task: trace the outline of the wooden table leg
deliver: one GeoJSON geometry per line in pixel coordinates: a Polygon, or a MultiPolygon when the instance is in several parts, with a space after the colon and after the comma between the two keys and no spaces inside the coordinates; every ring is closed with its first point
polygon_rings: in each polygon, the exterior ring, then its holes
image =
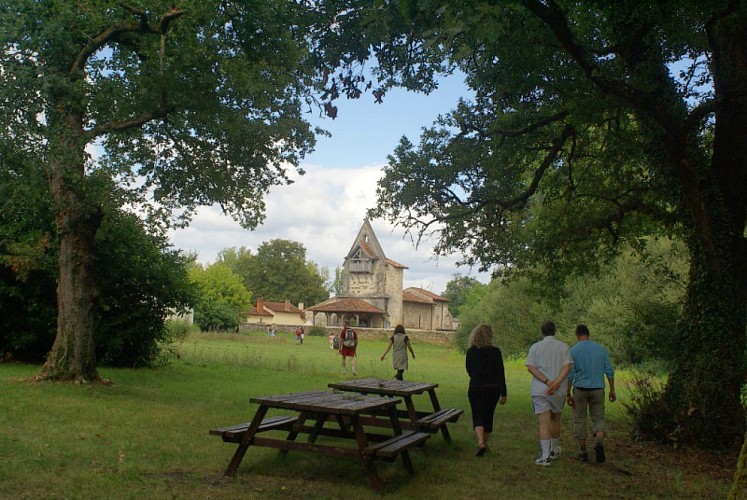
{"type": "Polygon", "coordinates": [[[233,477],[245,454],[252,442],[255,434],[266,414],[269,409],[265,406],[260,406],[257,410],[249,427],[233,456],[231,462],[223,475],[233,477]]]}
{"type": "MultiPolygon", "coordinates": [[[[435,412],[441,410],[440,404],[434,389],[430,389],[428,392],[434,411],[435,412]]],[[[445,421],[441,427],[441,431],[446,442],[451,442],[450,434],[447,428],[447,424],[445,421]]]]}
{"type": "MultiPolygon", "coordinates": [[[[286,438],[287,441],[295,441],[300,432],[295,429],[301,429],[308,417],[308,412],[301,412],[298,419],[294,425],[286,438]]],[[[285,456],[288,452],[288,450],[280,450],[281,455],[285,456]]]]}
{"type": "Polygon", "coordinates": [[[316,420],[314,428],[309,434],[308,439],[307,437],[307,442],[314,443],[329,416],[328,414],[324,413],[317,413],[316,416],[316,420]]]}
{"type": "MultiPolygon", "coordinates": [[[[394,432],[394,435],[398,435],[402,434],[402,427],[398,417],[398,413],[396,407],[389,407],[388,410],[391,426],[394,432]]],[[[409,450],[406,449],[400,452],[403,462],[403,464],[408,473],[412,475],[415,473],[413,465],[409,454],[409,450]]],[[[408,410],[412,403],[411,398],[409,398],[408,410]]],[[[412,411],[414,412],[414,407],[412,407],[412,411]]]]}
{"type": "Polygon", "coordinates": [[[403,398],[405,402],[406,408],[411,422],[412,422],[414,426],[418,419],[418,415],[413,402],[412,396],[408,395],[403,398]]]}
{"type": "Polygon", "coordinates": [[[364,452],[364,451],[368,444],[363,427],[361,423],[358,414],[350,417],[351,424],[353,429],[361,458],[364,460],[365,465],[371,487],[378,493],[382,493],[383,489],[376,465],[373,458],[364,452]]]}

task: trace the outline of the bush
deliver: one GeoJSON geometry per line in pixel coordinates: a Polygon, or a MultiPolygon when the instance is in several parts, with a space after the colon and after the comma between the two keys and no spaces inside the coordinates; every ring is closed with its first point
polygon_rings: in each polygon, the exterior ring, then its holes
{"type": "Polygon", "coordinates": [[[306,331],[306,335],[312,336],[316,336],[325,337],[328,335],[326,329],[320,326],[316,325],[311,327],[306,331]]]}
{"type": "Polygon", "coordinates": [[[623,404],[626,411],[632,418],[633,424],[633,435],[635,439],[649,439],[661,442],[669,442],[676,441],[676,437],[671,435],[671,429],[675,428],[673,414],[664,397],[664,386],[655,375],[649,372],[638,372],[633,376],[629,398],[629,402],[623,404]]]}
{"type": "Polygon", "coordinates": [[[166,320],[167,337],[172,341],[179,341],[183,340],[192,332],[194,328],[192,324],[188,321],[184,320],[166,320]]]}

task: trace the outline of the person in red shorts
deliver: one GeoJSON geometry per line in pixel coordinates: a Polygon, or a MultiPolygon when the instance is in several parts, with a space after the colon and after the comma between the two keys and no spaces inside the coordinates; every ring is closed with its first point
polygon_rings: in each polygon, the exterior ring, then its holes
{"type": "Polygon", "coordinates": [[[342,372],[346,374],[346,358],[350,356],[350,365],[352,370],[352,374],[356,376],[356,370],[355,359],[358,342],[357,334],[354,329],[349,327],[349,322],[343,322],[343,327],[340,333],[340,353],[342,357],[342,372]]]}

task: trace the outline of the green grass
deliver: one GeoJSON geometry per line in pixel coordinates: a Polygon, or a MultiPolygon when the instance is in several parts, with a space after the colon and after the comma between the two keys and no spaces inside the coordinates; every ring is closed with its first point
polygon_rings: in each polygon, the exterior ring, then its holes
{"type": "MultiPolygon", "coordinates": [[[[256,408],[248,402],[251,396],[325,388],[329,382],[341,379],[339,359],[329,348],[325,337],[308,337],[300,347],[288,333],[273,340],[260,333],[248,335],[191,335],[179,347],[179,358],[171,366],[148,370],[102,369],[100,374],[114,384],[81,386],[24,381],[39,371],[37,366],[7,363],[0,366],[0,498],[346,498],[374,498],[362,463],[295,452],[283,457],[275,450],[251,447],[233,480],[222,476],[235,447],[207,434],[209,429],[248,421],[256,408]]],[[[612,430],[607,441],[608,461],[604,465],[577,463],[572,457],[575,451],[569,411],[563,415],[563,456],[550,468],[538,468],[533,463],[537,450],[537,422],[531,410],[528,375],[521,361],[507,361],[508,403],[497,410],[492,446],[484,458],[473,457],[474,441],[466,392],[468,380],[464,368],[464,357],[454,348],[414,342],[417,358],[410,363],[405,379],[438,382],[441,405],[465,408],[465,415],[449,427],[454,441],[448,445],[439,434],[411,453],[417,475],[410,477],[398,462],[378,464],[386,494],[398,498],[725,498],[733,472],[733,460],[720,467],[708,458],[630,441],[621,402],[626,400],[625,372],[618,374],[618,403],[607,406],[612,430]]],[[[386,346],[384,341],[362,340],[359,351],[358,376],[392,377],[391,360],[378,361],[386,346]]],[[[427,406],[426,396],[419,402],[427,406]]]]}

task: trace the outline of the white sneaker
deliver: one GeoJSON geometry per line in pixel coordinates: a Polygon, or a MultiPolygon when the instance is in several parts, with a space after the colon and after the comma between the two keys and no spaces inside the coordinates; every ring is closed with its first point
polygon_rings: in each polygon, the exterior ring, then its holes
{"type": "Polygon", "coordinates": [[[561,453],[561,447],[558,445],[555,450],[551,450],[551,451],[548,458],[552,460],[558,459],[561,453]]]}
{"type": "Polygon", "coordinates": [[[548,457],[541,457],[535,460],[536,465],[541,466],[550,466],[551,464],[551,459],[548,457]]]}

